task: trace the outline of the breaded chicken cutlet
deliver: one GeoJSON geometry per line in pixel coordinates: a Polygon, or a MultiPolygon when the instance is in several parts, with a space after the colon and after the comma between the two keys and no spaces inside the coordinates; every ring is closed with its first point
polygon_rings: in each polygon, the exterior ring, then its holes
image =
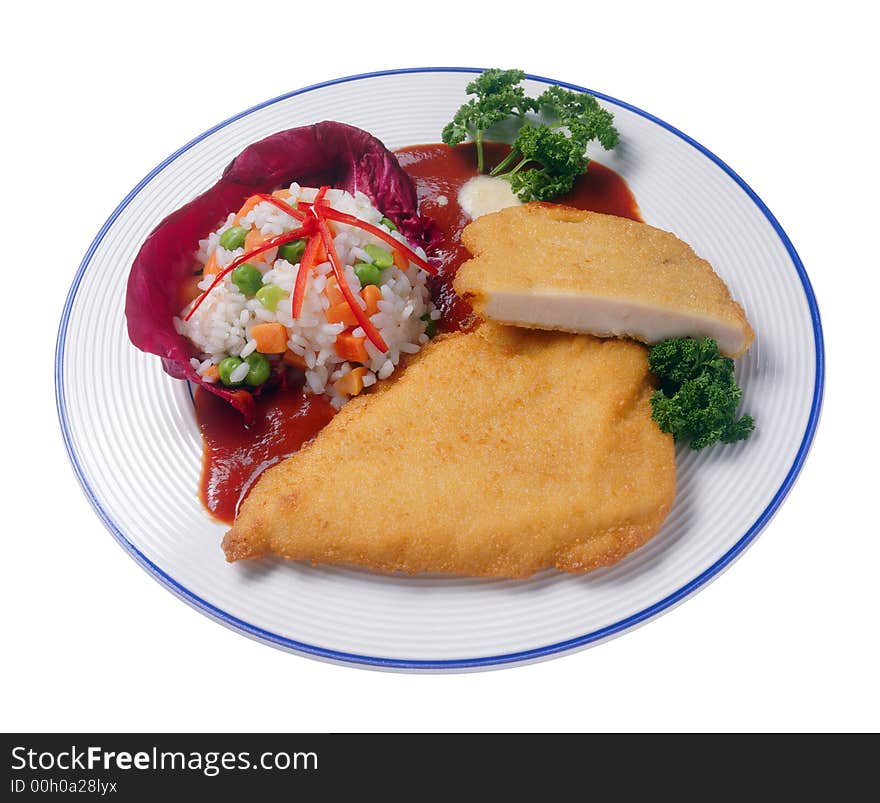
{"type": "Polygon", "coordinates": [[[229,561],[273,555],[310,562],[355,564],[376,570],[522,578],[547,567],[578,573],[615,563],[655,535],[671,507],[675,490],[673,440],[652,422],[649,398],[653,388],[644,346],[633,342],[513,328],[487,322],[474,332],[445,335],[428,345],[399,378],[371,394],[353,400],[303,450],[261,474],[222,545],[229,561]]]}
{"type": "Polygon", "coordinates": [[[521,326],[588,333],[600,336],[627,336],[652,344],[671,337],[714,337],[722,353],[733,358],[742,354],[755,337],[741,306],[731,298],[727,287],[708,262],[695,254],[691,247],[673,234],[633,220],[550,204],[537,203],[508,208],[478,218],[463,230],[462,241],[475,257],[462,265],[454,278],[455,291],[470,301],[479,315],[490,319],[521,326]]]}

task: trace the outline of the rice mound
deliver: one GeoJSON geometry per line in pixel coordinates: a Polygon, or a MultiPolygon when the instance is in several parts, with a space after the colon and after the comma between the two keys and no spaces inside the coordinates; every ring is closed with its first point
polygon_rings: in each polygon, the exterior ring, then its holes
{"type": "MultiPolygon", "coordinates": [[[[276,285],[288,294],[272,312],[255,297],[247,298],[227,275],[209,294],[188,321],[184,319],[194,302],[189,303],[174,320],[175,328],[195,345],[201,356],[192,360],[193,366],[202,377],[229,355],[245,358],[257,348],[250,334],[252,325],[277,321],[286,327],[288,348],[305,361],[305,392],[326,395],[337,410],[350,398],[334,389],[334,383],[359,364],[341,359],[333,348],[337,336],[346,329],[345,323],[328,323],[324,313],[331,303],[323,292],[333,271],[329,260],[316,266],[309,276],[300,316],[294,320],[290,303],[300,265],[277,258],[271,265],[256,261],[251,263],[262,273],[264,285],[276,285]]],[[[383,271],[378,311],[370,319],[389,348],[384,355],[367,338],[364,342],[368,357],[363,383],[365,388],[392,375],[403,355],[416,353],[428,341],[426,317],[436,321],[441,315],[431,302],[425,273],[411,262],[406,271],[393,266],[383,271]]],[[[259,203],[236,224],[233,212],[222,226],[199,242],[198,261],[205,266],[213,254],[221,270],[245,252],[243,248],[228,251],[219,244],[221,235],[233,225],[256,226],[265,237],[275,236],[299,227],[300,223],[269,202],[259,203]]],[[[360,228],[335,222],[334,244],[344,268],[344,277],[359,303],[366,308],[358,292],[363,289],[353,267],[357,261],[371,262],[363,246],[370,244],[387,247],[381,240],[360,228]]],[[[324,201],[334,208],[388,231],[394,238],[411,248],[403,236],[382,225],[383,215],[364,193],[329,189],[324,201]]],[[[318,189],[304,188],[295,183],[289,186],[291,195],[287,203],[314,201],[318,189]]],[[[210,286],[215,276],[207,273],[198,285],[203,292],[210,286]]],[[[352,333],[361,338],[364,330],[357,326],[352,333]]],[[[421,248],[415,248],[417,255],[426,256],[421,248]]]]}

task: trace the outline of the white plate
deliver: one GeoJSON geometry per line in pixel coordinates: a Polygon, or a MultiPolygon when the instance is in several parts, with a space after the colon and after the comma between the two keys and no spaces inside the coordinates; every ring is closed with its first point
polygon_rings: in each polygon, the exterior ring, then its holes
{"type": "MultiPolygon", "coordinates": [[[[219,622],[269,644],[324,659],[383,668],[445,670],[487,667],[537,659],[593,644],[643,622],[682,600],[730,564],[769,521],[799,472],[817,425],[823,382],[822,337],[817,307],[807,276],[789,240],[767,208],[730,168],[680,131],[632,106],[595,93],[614,113],[622,145],[597,158],[626,177],[647,223],[675,232],[711,262],[745,308],[757,333],[756,343],[736,367],[745,392],[743,408],[756,416],[757,430],[747,443],[677,454],[679,493],[673,510],[657,537],[618,565],[580,577],[547,571],[527,581],[510,581],[384,576],[351,569],[270,562],[227,564],[219,546],[225,527],[210,520],[197,499],[202,446],[186,384],[165,375],[156,357],[139,352],[127,340],[123,310],[127,270],[141,242],[160,219],[214,183],[227,163],[246,145],[273,132],[326,119],[343,121],[371,131],[390,148],[439,140],[441,128],[463,100],[474,69],[429,69],[385,72],[346,78],[300,90],[267,102],[214,127],[170,156],[131,191],[97,234],[74,279],[60,325],[56,361],[57,402],[64,438],[78,478],[96,511],[121,545],[168,589],[219,622]]],[[[537,93],[550,81],[533,76],[527,87],[537,93]]]]}

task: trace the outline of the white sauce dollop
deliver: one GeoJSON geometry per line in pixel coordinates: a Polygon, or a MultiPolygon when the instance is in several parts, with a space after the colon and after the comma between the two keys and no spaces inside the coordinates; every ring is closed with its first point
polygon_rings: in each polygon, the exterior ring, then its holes
{"type": "Polygon", "coordinates": [[[504,179],[485,175],[479,175],[470,179],[461,187],[458,197],[459,204],[463,211],[473,219],[506,208],[522,204],[512,191],[510,183],[504,179]]]}

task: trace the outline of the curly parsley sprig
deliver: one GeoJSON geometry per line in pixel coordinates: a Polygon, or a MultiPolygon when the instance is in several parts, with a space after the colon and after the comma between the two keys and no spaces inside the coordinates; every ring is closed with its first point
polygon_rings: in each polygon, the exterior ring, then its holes
{"type": "Polygon", "coordinates": [[[511,70],[489,69],[466,86],[466,92],[476,96],[460,107],[449,124],[445,126],[442,133],[443,142],[449,145],[460,144],[470,135],[476,145],[479,172],[483,172],[484,158],[482,143],[485,129],[514,115],[521,117],[529,110],[537,111],[536,101],[526,96],[523,88],[519,85],[526,75],[522,70],[511,70]]]}
{"type": "Polygon", "coordinates": [[[537,98],[528,98],[519,84],[525,77],[524,71],[492,69],[485,72],[467,86],[467,93],[477,95],[460,108],[451,122],[443,129],[443,141],[450,145],[458,144],[468,136],[475,140],[479,172],[483,172],[483,137],[486,129],[514,115],[523,119],[523,123],[507,157],[490,174],[509,180],[515,193],[522,201],[539,201],[551,199],[570,190],[576,178],[587,170],[589,162],[586,153],[589,142],[596,140],[606,149],[612,149],[619,141],[619,135],[613,124],[613,115],[601,107],[593,96],[552,86],[537,98]],[[524,120],[528,111],[540,112],[553,121],[553,125],[524,120]]]}
{"type": "Polygon", "coordinates": [[[649,351],[649,367],[660,380],[660,387],[651,396],[652,416],[662,431],[671,433],[677,441],[688,441],[692,449],[699,450],[716,442],[731,443],[748,438],[754,428],[754,421],[750,415],[737,416],[736,411],[743,392],[735,381],[733,360],[720,355],[716,341],[708,337],[700,339],[672,338],[658,343],[649,351]]]}

